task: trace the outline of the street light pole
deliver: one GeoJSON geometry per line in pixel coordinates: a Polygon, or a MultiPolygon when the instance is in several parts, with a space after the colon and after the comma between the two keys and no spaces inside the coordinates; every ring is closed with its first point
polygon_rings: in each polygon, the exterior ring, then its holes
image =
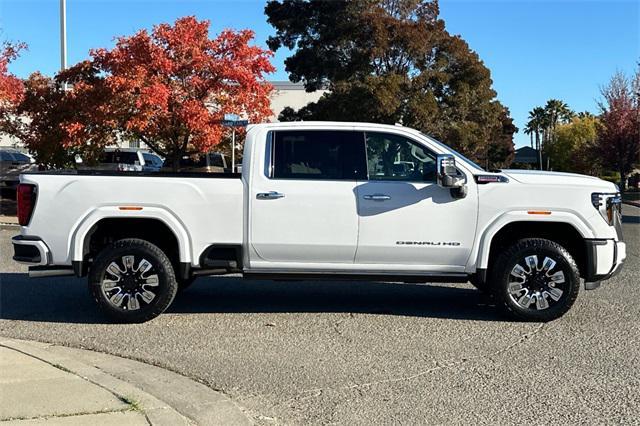
{"type": "Polygon", "coordinates": [[[232,167],[231,169],[232,173],[235,173],[235,126],[232,131],[232,167]]]}
{"type": "Polygon", "coordinates": [[[66,0],[60,0],[60,36],[61,58],[61,67],[60,65],[61,72],[67,68],[67,55],[66,24],[66,0]]]}

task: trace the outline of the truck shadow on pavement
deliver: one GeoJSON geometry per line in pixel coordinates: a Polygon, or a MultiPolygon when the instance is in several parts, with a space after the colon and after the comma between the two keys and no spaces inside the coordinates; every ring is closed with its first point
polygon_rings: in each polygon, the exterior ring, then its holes
{"type": "MultiPolygon", "coordinates": [[[[284,282],[244,280],[233,277],[204,277],[199,279],[188,289],[178,295],[167,313],[174,314],[253,313],[355,313],[487,321],[508,321],[492,304],[491,300],[474,289],[461,285],[422,285],[367,282],[318,281],[312,282],[284,282]]],[[[89,296],[85,279],[62,277],[37,280],[29,280],[26,274],[4,273],[0,275],[0,318],[10,320],[67,323],[108,323],[89,296]]]]}

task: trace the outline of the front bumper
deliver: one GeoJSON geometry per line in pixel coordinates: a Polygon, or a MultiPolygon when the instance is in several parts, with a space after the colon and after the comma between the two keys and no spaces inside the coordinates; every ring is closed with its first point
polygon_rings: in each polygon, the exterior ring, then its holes
{"type": "Polygon", "coordinates": [[[622,268],[626,257],[626,245],[623,241],[590,239],[586,241],[586,250],[587,260],[585,282],[592,283],[608,279],[618,274],[622,268]]]}
{"type": "Polygon", "coordinates": [[[51,262],[51,258],[50,251],[46,244],[39,238],[30,236],[19,235],[12,238],[12,242],[14,250],[13,260],[19,263],[35,266],[40,266],[49,265],[51,262]]]}

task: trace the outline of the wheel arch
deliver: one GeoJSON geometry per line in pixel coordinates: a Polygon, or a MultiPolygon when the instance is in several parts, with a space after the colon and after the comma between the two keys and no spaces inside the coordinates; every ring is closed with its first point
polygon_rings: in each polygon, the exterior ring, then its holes
{"type": "Polygon", "coordinates": [[[593,238],[591,229],[587,227],[583,221],[573,214],[561,212],[539,217],[524,212],[524,214],[513,214],[496,221],[487,228],[480,239],[476,266],[477,270],[487,271],[498,253],[512,242],[524,238],[545,238],[560,244],[568,250],[578,265],[581,275],[585,273],[587,260],[585,238],[593,238]]]}
{"type": "Polygon", "coordinates": [[[84,262],[91,251],[92,239],[101,233],[107,237],[111,231],[113,237],[122,238],[140,238],[148,240],[171,252],[175,249],[174,258],[181,263],[190,263],[192,258],[191,249],[191,239],[184,225],[170,212],[164,209],[156,207],[144,207],[140,210],[122,210],[118,207],[107,206],[95,210],[86,215],[78,224],[71,234],[70,249],[73,262],[84,262]]]}

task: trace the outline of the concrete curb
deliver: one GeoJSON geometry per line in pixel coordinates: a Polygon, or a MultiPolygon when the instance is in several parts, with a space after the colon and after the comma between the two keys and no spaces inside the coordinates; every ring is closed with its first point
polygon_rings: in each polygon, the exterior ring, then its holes
{"type": "Polygon", "coordinates": [[[29,341],[0,337],[0,345],[21,352],[76,375],[92,383],[109,391],[120,398],[132,398],[138,401],[151,425],[187,425],[191,424],[214,425],[248,425],[252,424],[248,416],[226,396],[188,378],[164,369],[136,361],[91,351],[29,341]]]}
{"type": "Polygon", "coordinates": [[[0,223],[0,230],[14,230],[17,232],[19,232],[20,227],[18,224],[0,223]]]}

